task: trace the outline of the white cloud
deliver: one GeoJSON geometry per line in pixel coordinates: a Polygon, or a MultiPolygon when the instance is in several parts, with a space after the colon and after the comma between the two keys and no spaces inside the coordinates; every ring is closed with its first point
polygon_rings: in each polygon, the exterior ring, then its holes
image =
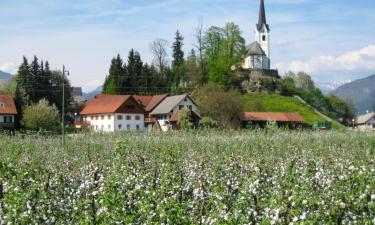
{"type": "Polygon", "coordinates": [[[17,73],[16,72],[17,68],[15,64],[16,63],[11,62],[6,63],[0,64],[0,71],[1,71],[13,74],[17,73]]]}
{"type": "Polygon", "coordinates": [[[279,69],[283,73],[287,71],[304,71],[310,73],[322,72],[333,71],[344,71],[367,70],[375,70],[375,45],[371,45],[355,51],[351,51],[338,56],[324,55],[313,57],[305,61],[298,61],[298,60],[287,63],[283,62],[275,64],[275,67],[279,69]]]}

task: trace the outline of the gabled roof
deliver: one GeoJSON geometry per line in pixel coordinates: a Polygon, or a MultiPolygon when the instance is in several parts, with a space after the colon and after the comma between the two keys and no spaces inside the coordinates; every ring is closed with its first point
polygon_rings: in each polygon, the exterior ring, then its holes
{"type": "Polygon", "coordinates": [[[186,94],[183,95],[173,96],[172,96],[165,98],[151,113],[151,115],[156,115],[167,114],[172,111],[174,107],[175,107],[187,97],[188,98],[193,101],[194,105],[195,104],[193,100],[186,94]]]}
{"type": "Polygon", "coordinates": [[[143,96],[135,95],[133,96],[143,107],[147,113],[148,113],[155,109],[168,95],[169,94],[162,94],[164,95],[148,96],[143,96]]]}
{"type": "Polygon", "coordinates": [[[92,99],[87,101],[83,109],[80,113],[81,115],[98,114],[110,113],[114,113],[128,100],[133,97],[129,95],[110,95],[98,94],[92,99]]]}
{"type": "Polygon", "coordinates": [[[275,112],[245,112],[242,117],[243,122],[244,121],[267,121],[286,122],[302,122],[305,120],[304,119],[300,114],[296,113],[275,112]]]}
{"type": "Polygon", "coordinates": [[[259,43],[255,41],[251,44],[247,46],[246,45],[247,51],[247,56],[254,55],[264,55],[264,56],[266,55],[262,48],[259,44],[259,43]]]}
{"type": "Polygon", "coordinates": [[[12,97],[8,95],[0,95],[0,114],[5,115],[17,115],[17,110],[14,101],[12,97]]]}
{"type": "Polygon", "coordinates": [[[369,113],[364,115],[358,116],[357,120],[357,124],[364,124],[368,122],[371,118],[375,117],[375,113],[369,113]]]}
{"type": "Polygon", "coordinates": [[[266,19],[266,15],[265,10],[264,0],[261,0],[260,3],[259,18],[257,26],[257,30],[259,31],[261,30],[263,25],[265,25],[267,30],[270,31],[269,26],[267,23],[266,19]]]}

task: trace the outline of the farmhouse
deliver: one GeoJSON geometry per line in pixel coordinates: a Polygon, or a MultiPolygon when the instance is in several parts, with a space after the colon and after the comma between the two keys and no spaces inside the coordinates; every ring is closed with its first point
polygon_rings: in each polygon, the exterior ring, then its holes
{"type": "Polygon", "coordinates": [[[198,106],[190,96],[186,94],[182,95],[166,97],[150,114],[155,120],[154,126],[158,126],[163,131],[167,131],[177,127],[175,125],[179,119],[179,113],[182,109],[186,108],[190,109],[192,114],[192,118],[194,124],[199,124],[200,118],[198,111],[198,106]]]}
{"type": "Polygon", "coordinates": [[[8,95],[0,95],[0,129],[14,129],[16,128],[15,123],[15,117],[17,114],[17,110],[14,101],[12,97],[8,95]]]}
{"type": "Polygon", "coordinates": [[[148,96],[143,96],[135,95],[133,96],[137,101],[143,108],[145,112],[145,127],[150,131],[154,128],[156,127],[156,119],[151,116],[151,112],[166,98],[168,97],[168,94],[162,94],[164,95],[148,96]]]}
{"type": "Polygon", "coordinates": [[[362,115],[357,118],[357,128],[361,130],[374,130],[375,132],[375,113],[367,113],[369,114],[362,115]]]}
{"type": "Polygon", "coordinates": [[[129,95],[108,95],[100,94],[95,96],[95,98],[90,100],[86,102],[84,107],[80,114],[83,118],[83,122],[90,128],[94,131],[99,132],[129,131],[144,131],[144,121],[145,111],[141,105],[137,101],[133,96],[129,95]]]}
{"type": "Polygon", "coordinates": [[[241,120],[244,126],[251,125],[257,125],[261,127],[265,127],[267,123],[272,121],[277,123],[279,127],[280,126],[287,126],[291,128],[295,128],[300,126],[302,125],[304,121],[303,117],[299,114],[297,113],[275,112],[245,112],[242,116],[241,120]]]}

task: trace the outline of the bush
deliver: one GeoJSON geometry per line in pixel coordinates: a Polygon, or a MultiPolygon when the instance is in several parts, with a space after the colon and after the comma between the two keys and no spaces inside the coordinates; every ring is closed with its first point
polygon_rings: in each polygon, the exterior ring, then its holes
{"type": "Polygon", "coordinates": [[[213,119],[209,117],[203,117],[202,120],[202,124],[203,128],[217,128],[218,126],[218,122],[213,119]]]}
{"type": "Polygon", "coordinates": [[[46,130],[51,131],[55,129],[58,125],[59,123],[59,114],[57,109],[55,105],[51,106],[47,100],[43,99],[36,104],[31,105],[26,107],[23,114],[22,125],[26,128],[32,130],[46,130]]]}

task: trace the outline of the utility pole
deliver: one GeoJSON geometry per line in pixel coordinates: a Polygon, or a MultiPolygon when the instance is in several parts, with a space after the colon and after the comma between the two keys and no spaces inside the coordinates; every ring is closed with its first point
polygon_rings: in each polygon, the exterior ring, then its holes
{"type": "Polygon", "coordinates": [[[63,65],[62,82],[62,117],[61,122],[62,122],[61,126],[62,132],[62,137],[63,147],[65,150],[65,122],[64,118],[65,110],[65,74],[67,73],[68,77],[70,72],[65,70],[65,66],[63,65]]]}

